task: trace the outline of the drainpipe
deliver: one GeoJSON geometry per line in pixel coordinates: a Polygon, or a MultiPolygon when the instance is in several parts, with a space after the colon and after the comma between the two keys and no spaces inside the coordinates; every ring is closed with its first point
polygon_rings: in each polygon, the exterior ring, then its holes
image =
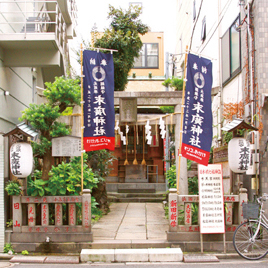
{"type": "Polygon", "coordinates": [[[223,99],[223,95],[222,90],[223,92],[222,85],[222,68],[221,63],[222,65],[221,54],[221,26],[220,23],[219,25],[221,9],[220,11],[221,5],[221,0],[218,0],[218,25],[219,23],[218,32],[218,54],[219,62],[218,60],[219,65],[219,69],[218,67],[219,73],[218,75],[219,79],[219,88],[220,86],[219,92],[220,104],[218,109],[219,115],[217,116],[217,120],[219,120],[219,123],[217,131],[218,135],[218,143],[220,140],[221,146],[222,144],[222,134],[221,130],[222,124],[222,111],[223,99]]]}
{"type": "Polygon", "coordinates": [[[250,29],[250,2],[252,1],[249,1],[248,5],[247,3],[248,17],[248,22],[247,27],[249,39],[249,55],[250,73],[250,93],[251,111],[251,124],[253,124],[254,112],[254,105],[253,82],[253,69],[252,62],[253,52],[252,41],[252,37],[250,29]]]}
{"type": "MultiPolygon", "coordinates": [[[[169,77],[169,52],[166,52],[166,56],[165,67],[166,71],[165,69],[165,79],[168,79],[169,77]]],[[[169,87],[167,86],[165,90],[165,91],[169,91],[169,87]]]]}

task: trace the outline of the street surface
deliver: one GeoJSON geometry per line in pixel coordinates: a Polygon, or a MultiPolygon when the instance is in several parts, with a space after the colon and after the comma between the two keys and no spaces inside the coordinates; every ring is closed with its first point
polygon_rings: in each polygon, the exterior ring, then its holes
{"type": "Polygon", "coordinates": [[[213,268],[215,267],[220,268],[268,268],[268,258],[263,259],[258,261],[248,261],[241,258],[235,259],[221,260],[215,263],[185,263],[181,262],[171,263],[165,262],[167,263],[92,263],[90,264],[86,263],[76,264],[78,265],[70,264],[36,264],[38,263],[32,264],[9,264],[8,262],[0,262],[0,267],[29,268],[46,268],[50,267],[61,268],[81,268],[85,267],[104,268],[150,268],[172,268],[180,266],[187,268],[197,268],[195,267],[206,268],[204,267],[213,268]],[[1,265],[5,263],[6,267],[1,265]]]}

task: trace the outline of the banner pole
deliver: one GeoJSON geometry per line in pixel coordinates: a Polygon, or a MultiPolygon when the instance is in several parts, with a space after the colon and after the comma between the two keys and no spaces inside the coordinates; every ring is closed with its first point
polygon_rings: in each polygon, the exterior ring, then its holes
{"type": "Polygon", "coordinates": [[[182,98],[181,107],[181,113],[180,130],[180,134],[179,151],[178,167],[177,182],[177,192],[179,195],[179,184],[180,176],[181,158],[181,152],[182,140],[183,122],[184,109],[185,95],[186,77],[187,66],[188,52],[188,46],[186,46],[184,70],[183,88],[182,98]]]}
{"type": "Polygon", "coordinates": [[[83,106],[84,108],[83,101],[84,97],[83,96],[83,46],[81,42],[80,56],[81,66],[81,194],[83,191],[83,158],[84,146],[83,142],[84,132],[84,115],[83,106]]]}

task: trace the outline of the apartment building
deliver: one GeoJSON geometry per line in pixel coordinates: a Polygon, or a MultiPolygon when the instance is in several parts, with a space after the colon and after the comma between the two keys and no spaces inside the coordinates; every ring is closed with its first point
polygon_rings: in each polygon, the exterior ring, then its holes
{"type": "Polygon", "coordinates": [[[225,193],[237,191],[239,187],[246,187],[251,198],[256,194],[267,192],[268,186],[266,178],[268,174],[266,149],[268,131],[266,122],[267,118],[267,69],[267,42],[265,37],[268,33],[266,20],[268,8],[265,0],[218,1],[210,0],[206,1],[196,0],[189,1],[177,0],[177,32],[176,64],[179,76],[185,66],[183,54],[188,46],[190,52],[212,60],[213,66],[213,86],[212,90],[214,135],[213,144],[214,148],[220,148],[224,143],[222,127],[235,118],[242,118],[246,122],[259,129],[261,139],[259,144],[260,160],[260,166],[255,169],[257,174],[238,176],[230,172],[226,156],[223,163],[225,193]]]}
{"type": "Polygon", "coordinates": [[[65,75],[69,72],[69,53],[68,40],[76,36],[76,16],[77,12],[75,0],[59,0],[55,1],[37,0],[1,0],[0,3],[0,181],[1,185],[0,190],[0,252],[3,248],[5,223],[8,219],[4,216],[4,182],[9,178],[9,168],[8,163],[10,142],[7,137],[5,139],[2,135],[13,129],[19,123],[18,119],[21,115],[21,111],[28,107],[30,103],[38,103],[42,102],[42,91],[45,82],[53,82],[55,77],[65,75]]]}

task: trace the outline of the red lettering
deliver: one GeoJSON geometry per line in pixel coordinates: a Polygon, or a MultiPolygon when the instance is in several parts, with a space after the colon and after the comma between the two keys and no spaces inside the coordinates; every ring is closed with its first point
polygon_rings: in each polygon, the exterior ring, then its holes
{"type": "Polygon", "coordinates": [[[170,225],[173,227],[177,226],[176,225],[176,221],[171,221],[170,225]]]}
{"type": "Polygon", "coordinates": [[[177,207],[177,202],[174,200],[173,200],[170,202],[170,206],[173,207],[177,207]]]}

